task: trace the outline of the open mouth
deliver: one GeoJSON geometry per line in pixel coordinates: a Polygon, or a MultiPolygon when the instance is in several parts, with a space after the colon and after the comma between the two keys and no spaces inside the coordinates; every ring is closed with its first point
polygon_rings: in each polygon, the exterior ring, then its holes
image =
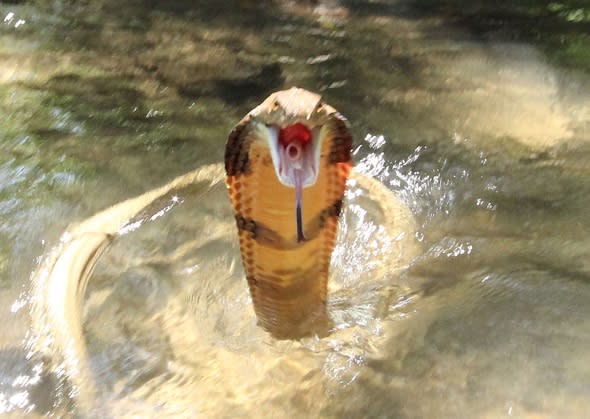
{"type": "Polygon", "coordinates": [[[302,211],[302,192],[303,188],[311,186],[316,182],[319,170],[320,150],[319,129],[311,129],[302,123],[298,122],[284,127],[269,127],[269,143],[271,154],[277,177],[282,184],[295,189],[295,211],[297,240],[301,242],[306,240],[303,230],[302,211]]]}

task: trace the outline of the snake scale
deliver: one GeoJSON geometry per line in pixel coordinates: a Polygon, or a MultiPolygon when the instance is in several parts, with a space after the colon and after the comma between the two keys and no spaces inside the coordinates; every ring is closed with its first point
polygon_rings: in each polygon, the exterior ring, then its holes
{"type": "MultiPolygon", "coordinates": [[[[150,208],[157,202],[185,192],[197,185],[211,187],[226,182],[235,216],[244,268],[254,307],[260,325],[276,338],[295,338],[312,334],[326,334],[331,330],[326,305],[331,252],[335,243],[339,214],[345,206],[344,192],[348,177],[381,207],[383,230],[392,238],[415,227],[411,214],[389,189],[377,180],[351,169],[351,138],[347,121],[317,95],[295,88],[272,95],[243,119],[230,134],[226,146],[225,165],[217,164],[202,167],[175,179],[165,185],[110,207],[71,227],[63,234],[60,243],[43,257],[38,268],[32,275],[31,306],[32,334],[29,344],[30,352],[42,355],[48,369],[69,383],[78,412],[93,412],[100,398],[85,342],[81,314],[86,287],[96,263],[113,242],[150,219],[150,208]],[[281,154],[291,160],[287,164],[281,163],[281,154]]],[[[389,260],[385,270],[394,269],[395,261],[389,260]]]]}

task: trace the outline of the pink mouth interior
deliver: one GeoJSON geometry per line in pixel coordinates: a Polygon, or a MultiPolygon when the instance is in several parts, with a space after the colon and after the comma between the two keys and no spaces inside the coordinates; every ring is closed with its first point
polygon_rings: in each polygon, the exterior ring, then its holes
{"type": "Polygon", "coordinates": [[[312,143],[311,145],[312,133],[303,123],[297,123],[280,129],[279,134],[279,141],[280,171],[283,171],[291,176],[295,190],[295,208],[297,241],[301,242],[305,240],[303,229],[302,210],[302,201],[303,179],[305,167],[309,158],[307,158],[312,152],[312,143]]]}

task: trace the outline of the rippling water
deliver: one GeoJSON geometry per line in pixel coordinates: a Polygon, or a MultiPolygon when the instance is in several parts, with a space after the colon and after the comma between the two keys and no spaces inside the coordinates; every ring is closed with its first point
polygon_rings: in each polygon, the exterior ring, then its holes
{"type": "Polygon", "coordinates": [[[0,3],[0,105],[3,116],[0,136],[0,412],[8,417],[75,414],[58,378],[43,371],[41,360],[24,349],[31,332],[28,304],[31,274],[68,225],[201,165],[221,161],[225,137],[235,122],[272,91],[295,84],[318,92],[351,120],[356,140],[354,156],[358,168],[393,190],[415,217],[417,226],[402,221],[396,235],[387,234],[377,204],[352,184],[332,265],[330,309],[336,328],[329,338],[277,342],[257,327],[242,270],[228,202],[223,187],[190,189],[150,210],[145,223],[124,235],[102,258],[90,282],[83,314],[91,366],[101,391],[97,406],[118,416],[167,417],[303,416],[321,417],[584,417],[590,405],[586,398],[590,389],[590,250],[589,79],[586,72],[555,67],[536,46],[500,32],[475,34],[438,15],[417,14],[408,2],[350,2],[322,7],[247,1],[213,5],[208,2],[112,2],[104,0],[72,6],[61,1],[0,3]]]}

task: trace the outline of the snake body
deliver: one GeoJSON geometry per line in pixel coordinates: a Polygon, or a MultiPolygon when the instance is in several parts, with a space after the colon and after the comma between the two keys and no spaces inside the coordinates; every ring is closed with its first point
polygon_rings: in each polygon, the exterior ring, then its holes
{"type": "Polygon", "coordinates": [[[243,263],[255,311],[262,326],[277,338],[294,338],[312,333],[324,333],[328,323],[326,311],[327,289],[330,260],[335,241],[339,216],[341,211],[346,182],[351,168],[351,136],[347,121],[332,107],[322,102],[320,96],[298,88],[292,88],[272,95],[245,117],[230,134],[226,145],[225,162],[228,190],[235,214],[243,263]],[[298,234],[294,188],[280,182],[275,165],[285,163],[272,160],[272,147],[283,148],[276,133],[296,124],[304,124],[312,134],[317,156],[317,177],[314,183],[302,191],[302,231],[298,234]]]}
{"type": "MultiPolygon", "coordinates": [[[[101,402],[100,380],[95,377],[85,342],[81,310],[87,283],[100,256],[120,237],[149,221],[162,203],[179,202],[171,199],[186,193],[193,193],[196,185],[206,189],[222,183],[225,177],[235,215],[243,261],[255,311],[260,324],[275,337],[285,338],[327,333],[330,325],[326,305],[330,258],[335,240],[339,214],[341,210],[345,185],[349,172],[356,196],[360,187],[382,215],[379,223],[387,237],[405,248],[404,252],[392,249],[392,256],[377,262],[380,271],[391,273],[400,268],[414,254],[410,240],[394,239],[416,230],[413,217],[401,201],[380,181],[350,169],[350,139],[347,121],[332,108],[322,102],[318,96],[300,89],[292,89],[272,96],[242,120],[231,133],[227,142],[224,167],[218,164],[203,167],[181,176],[162,186],[108,208],[83,221],[68,228],[58,245],[45,255],[31,279],[31,317],[33,333],[29,345],[31,352],[42,356],[48,369],[69,384],[60,388],[69,389],[66,399],[75,398],[75,410],[83,416],[93,417],[114,415],[109,405],[101,402]],[[317,157],[320,164],[315,183],[303,188],[299,215],[294,208],[294,189],[279,182],[267,144],[269,130],[293,123],[305,123],[319,140],[317,157]]],[[[171,395],[163,388],[160,397],[164,400],[171,395]]],[[[374,273],[375,278],[381,278],[383,273],[374,273]]]]}

